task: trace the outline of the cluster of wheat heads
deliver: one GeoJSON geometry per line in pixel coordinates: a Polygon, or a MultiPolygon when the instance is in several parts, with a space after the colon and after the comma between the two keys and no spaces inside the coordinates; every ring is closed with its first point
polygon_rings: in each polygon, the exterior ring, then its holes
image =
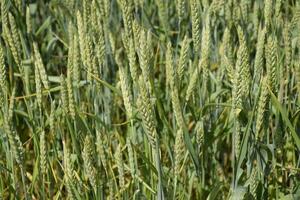
{"type": "Polygon", "coordinates": [[[300,199],[300,64],[300,2],[296,0],[180,0],[53,0],[41,1],[1,0],[0,83],[0,199],[209,199],[300,199]]]}

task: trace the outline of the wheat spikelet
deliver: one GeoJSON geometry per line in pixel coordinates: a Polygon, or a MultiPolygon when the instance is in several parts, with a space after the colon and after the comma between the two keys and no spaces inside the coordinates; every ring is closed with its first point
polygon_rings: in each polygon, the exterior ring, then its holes
{"type": "Polygon", "coordinates": [[[47,165],[46,161],[47,155],[46,145],[45,132],[43,129],[40,134],[40,161],[41,173],[44,175],[46,175],[47,171],[47,165]]]}
{"type": "Polygon", "coordinates": [[[160,23],[167,31],[168,29],[168,9],[166,5],[168,5],[163,1],[165,0],[156,0],[155,2],[157,6],[158,10],[158,12],[160,23]]]}
{"type": "Polygon", "coordinates": [[[189,82],[188,85],[186,92],[186,94],[185,101],[188,102],[190,98],[193,94],[194,91],[197,83],[198,78],[199,80],[199,75],[202,69],[202,67],[203,61],[200,60],[197,67],[194,70],[192,74],[189,82]]]}
{"type": "Polygon", "coordinates": [[[122,11],[124,24],[125,32],[128,37],[132,37],[133,35],[133,17],[132,15],[134,7],[133,6],[131,1],[125,0],[118,0],[119,3],[122,11]]]}
{"type": "Polygon", "coordinates": [[[15,60],[18,66],[20,67],[22,58],[21,57],[21,51],[22,49],[19,34],[15,20],[12,14],[9,11],[8,16],[10,27],[11,31],[10,29],[11,36],[6,36],[14,41],[10,42],[11,43],[12,52],[15,60]],[[12,48],[13,45],[14,48],[12,48]]]}
{"type": "Polygon", "coordinates": [[[96,56],[98,60],[98,63],[101,65],[103,65],[105,61],[105,56],[106,52],[105,41],[104,31],[102,26],[101,23],[99,23],[97,28],[98,30],[98,39],[95,40],[97,40],[95,44],[95,48],[96,56]]]}
{"type": "Polygon", "coordinates": [[[267,77],[263,77],[261,83],[261,90],[258,105],[257,112],[256,125],[255,129],[256,135],[256,139],[258,140],[260,136],[260,131],[263,125],[264,120],[264,116],[266,108],[266,106],[268,102],[268,95],[269,97],[268,90],[268,82],[267,77]]]}
{"type": "Polygon", "coordinates": [[[133,37],[134,35],[133,39],[135,40],[132,41],[132,37],[131,37],[127,35],[126,37],[130,37],[127,39],[131,41],[130,42],[134,42],[134,47],[137,51],[139,48],[141,36],[142,27],[140,25],[137,21],[136,18],[133,22],[133,37]]]}
{"type": "Polygon", "coordinates": [[[123,160],[122,156],[121,145],[119,144],[116,150],[115,155],[115,159],[118,170],[118,172],[119,184],[120,188],[125,188],[125,184],[124,171],[123,160]]]}
{"type": "Polygon", "coordinates": [[[182,42],[182,44],[180,54],[179,62],[178,66],[177,71],[179,82],[181,82],[183,78],[185,69],[188,61],[188,51],[189,45],[188,41],[188,37],[187,34],[182,42]]]}
{"type": "Polygon", "coordinates": [[[179,22],[180,23],[181,23],[184,17],[186,8],[185,9],[186,4],[185,6],[186,3],[185,0],[176,0],[176,4],[174,5],[176,5],[176,9],[179,22]]]}
{"type": "Polygon", "coordinates": [[[256,47],[256,53],[254,63],[255,77],[259,79],[262,74],[264,65],[264,50],[265,42],[266,30],[265,28],[261,30],[260,30],[258,34],[258,39],[256,47]]]}
{"type": "Polygon", "coordinates": [[[199,5],[198,1],[194,0],[190,0],[191,17],[192,21],[192,31],[193,47],[196,55],[200,52],[201,46],[200,48],[201,43],[200,28],[200,16],[199,5]]]}
{"type": "Polygon", "coordinates": [[[0,43],[0,91],[1,89],[3,93],[6,94],[8,89],[7,80],[7,75],[5,61],[4,51],[3,50],[2,43],[0,43]]]}
{"type": "Polygon", "coordinates": [[[14,59],[16,64],[20,67],[21,61],[19,54],[18,48],[16,46],[14,42],[13,34],[9,28],[8,20],[8,16],[6,8],[5,8],[2,15],[3,33],[3,37],[5,40],[5,41],[9,47],[14,59]]]}
{"type": "Polygon", "coordinates": [[[26,24],[27,32],[28,34],[32,33],[32,24],[31,17],[30,8],[28,5],[26,8],[26,24]]]}
{"type": "Polygon", "coordinates": [[[126,34],[123,33],[122,36],[122,41],[125,48],[126,53],[128,58],[129,64],[130,74],[132,78],[134,84],[138,79],[138,67],[136,63],[137,62],[135,49],[133,39],[131,38],[127,38],[126,34]]]}
{"type": "Polygon", "coordinates": [[[95,72],[93,68],[93,46],[92,39],[90,35],[91,34],[86,34],[85,41],[85,54],[86,60],[85,64],[86,63],[85,67],[87,72],[87,79],[90,83],[92,80],[92,75],[98,77],[98,71],[95,75],[95,72]]]}
{"type": "Polygon", "coordinates": [[[129,138],[127,138],[126,144],[128,152],[128,156],[130,169],[132,177],[134,177],[136,173],[135,164],[134,157],[134,153],[132,147],[132,145],[129,138]]]}
{"type": "Polygon", "coordinates": [[[231,42],[230,31],[228,27],[227,26],[224,32],[222,43],[223,51],[224,52],[222,56],[222,62],[225,66],[227,76],[230,82],[232,82],[233,78],[233,65],[232,61],[233,61],[232,49],[231,42]]]}
{"type": "Polygon", "coordinates": [[[285,63],[286,73],[289,74],[291,66],[292,60],[292,39],[290,29],[290,24],[288,23],[287,22],[284,26],[283,33],[284,45],[285,59],[285,63]]]}
{"type": "Polygon", "coordinates": [[[16,90],[15,86],[12,91],[12,93],[10,97],[10,100],[8,108],[8,120],[11,121],[13,117],[15,102],[16,90]]]}
{"type": "Polygon", "coordinates": [[[81,60],[84,66],[88,65],[87,64],[86,45],[86,32],[84,27],[84,23],[80,11],[77,11],[76,15],[77,23],[78,32],[79,46],[80,50],[81,60]]]}
{"type": "Polygon", "coordinates": [[[40,74],[37,66],[34,67],[35,73],[35,86],[36,90],[37,102],[40,108],[42,107],[42,86],[40,74]]]}
{"type": "Polygon", "coordinates": [[[206,80],[208,79],[209,71],[209,60],[211,48],[211,39],[210,22],[210,18],[208,15],[206,18],[204,27],[202,31],[201,49],[201,59],[204,78],[206,80]]]}
{"type": "Polygon", "coordinates": [[[253,199],[257,199],[257,193],[256,193],[258,186],[258,182],[259,184],[257,177],[257,167],[253,167],[252,171],[250,175],[250,191],[251,195],[255,198],[253,199]]]}
{"type": "Polygon", "coordinates": [[[253,21],[254,33],[257,33],[259,29],[260,22],[259,17],[260,8],[259,7],[259,3],[256,1],[255,0],[253,7],[253,21]]]}
{"type": "Polygon", "coordinates": [[[270,26],[272,17],[273,5],[273,0],[266,0],[264,3],[264,14],[265,26],[268,28],[270,26]]]}
{"type": "Polygon", "coordinates": [[[203,146],[204,138],[204,128],[203,121],[199,121],[199,123],[198,121],[195,128],[196,130],[196,141],[199,147],[199,148],[203,146]]]}
{"type": "Polygon", "coordinates": [[[8,122],[7,116],[6,118],[4,114],[3,125],[4,130],[8,137],[8,139],[10,146],[12,152],[14,156],[16,161],[20,168],[23,168],[24,154],[24,150],[20,139],[18,134],[13,130],[12,129],[10,122],[9,120],[8,122]]]}
{"type": "Polygon", "coordinates": [[[132,103],[133,99],[132,94],[129,77],[127,69],[123,66],[119,56],[117,56],[116,61],[119,66],[119,71],[121,86],[122,95],[125,107],[127,114],[128,119],[131,119],[133,112],[132,103]]]}
{"type": "Polygon", "coordinates": [[[91,136],[89,135],[88,134],[85,138],[84,142],[84,146],[82,154],[83,159],[84,163],[85,172],[88,178],[90,183],[94,190],[96,190],[97,186],[97,174],[96,170],[94,166],[94,158],[93,160],[94,152],[94,148],[92,142],[93,141],[91,136]]]}
{"type": "Polygon", "coordinates": [[[81,74],[80,69],[81,71],[80,66],[80,54],[79,50],[78,35],[75,31],[74,33],[73,38],[73,44],[74,46],[72,58],[73,59],[72,64],[73,62],[73,79],[76,84],[77,85],[80,81],[81,74]]]}
{"type": "Polygon", "coordinates": [[[65,78],[62,74],[60,78],[61,92],[61,100],[63,109],[65,113],[68,113],[69,104],[68,103],[68,95],[66,83],[65,78]]]}
{"type": "Polygon", "coordinates": [[[70,114],[73,119],[75,119],[75,108],[73,88],[72,80],[71,76],[71,72],[68,72],[67,80],[67,84],[65,85],[67,85],[68,101],[68,106],[70,114]]]}
{"type": "Polygon", "coordinates": [[[72,165],[70,152],[65,143],[65,141],[63,141],[63,159],[64,169],[66,180],[66,186],[68,193],[68,197],[69,195],[70,199],[76,199],[74,189],[75,191],[76,182],[74,176],[72,165]]]}
{"type": "Polygon", "coordinates": [[[107,174],[108,169],[108,165],[107,156],[106,154],[104,145],[103,140],[103,135],[99,132],[101,131],[96,130],[96,144],[97,152],[100,158],[102,164],[107,174]]]}
{"type": "Polygon", "coordinates": [[[275,16],[278,18],[280,16],[281,12],[282,0],[276,0],[275,7],[275,16]]]}
{"type": "Polygon", "coordinates": [[[178,94],[178,90],[176,86],[175,86],[170,90],[172,90],[171,92],[171,96],[173,108],[175,115],[176,120],[180,128],[184,130],[185,128],[185,123],[180,102],[179,96],[178,94]]]}
{"type": "Polygon", "coordinates": [[[241,10],[243,17],[244,22],[245,22],[247,23],[249,15],[249,3],[252,3],[247,0],[241,0],[240,4],[241,10]]]}
{"type": "Polygon", "coordinates": [[[38,70],[40,75],[41,80],[44,86],[47,90],[49,89],[48,76],[47,76],[45,68],[43,63],[42,60],[37,44],[37,43],[34,42],[33,44],[34,54],[34,58],[35,68],[36,66],[38,70]]]}
{"type": "Polygon", "coordinates": [[[178,176],[180,175],[180,172],[181,164],[183,160],[185,151],[185,147],[183,135],[183,130],[181,129],[180,128],[177,132],[175,140],[174,150],[175,158],[175,165],[174,172],[175,170],[175,175],[178,176]]]}
{"type": "Polygon", "coordinates": [[[154,113],[150,100],[149,93],[142,77],[140,77],[139,80],[139,90],[140,94],[138,100],[138,106],[140,109],[142,119],[144,127],[145,132],[148,139],[153,149],[155,149],[156,143],[156,135],[157,135],[154,118],[154,113]]]}
{"type": "Polygon", "coordinates": [[[145,81],[148,85],[151,76],[150,59],[149,49],[148,42],[145,42],[151,39],[149,38],[148,38],[146,33],[144,29],[143,31],[142,29],[140,37],[140,43],[139,56],[140,66],[142,70],[143,76],[145,80],[145,81]]]}
{"type": "Polygon", "coordinates": [[[267,40],[266,49],[266,64],[268,80],[268,84],[269,84],[273,92],[276,92],[277,90],[277,65],[276,67],[277,59],[277,41],[275,37],[273,36],[269,36],[267,40]]]}
{"type": "Polygon", "coordinates": [[[175,77],[171,77],[175,74],[174,71],[172,71],[174,67],[173,66],[174,62],[173,64],[173,60],[172,47],[171,42],[169,42],[167,43],[166,60],[166,85],[170,85],[168,86],[174,85],[174,81],[175,77]]]}
{"type": "Polygon", "coordinates": [[[247,94],[249,90],[250,76],[250,71],[249,54],[244,33],[241,27],[239,26],[238,25],[237,30],[239,38],[239,46],[237,58],[240,62],[241,66],[240,67],[241,70],[239,76],[242,76],[240,80],[241,80],[242,91],[241,91],[243,96],[247,94]]]}

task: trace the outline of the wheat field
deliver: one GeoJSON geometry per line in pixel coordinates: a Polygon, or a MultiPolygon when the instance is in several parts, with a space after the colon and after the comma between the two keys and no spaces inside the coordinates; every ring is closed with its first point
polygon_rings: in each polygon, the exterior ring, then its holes
{"type": "Polygon", "coordinates": [[[67,0],[1,0],[0,79],[0,199],[120,199],[147,200],[192,199],[222,200],[263,199],[294,200],[300,199],[300,1],[295,0],[67,0]]]}

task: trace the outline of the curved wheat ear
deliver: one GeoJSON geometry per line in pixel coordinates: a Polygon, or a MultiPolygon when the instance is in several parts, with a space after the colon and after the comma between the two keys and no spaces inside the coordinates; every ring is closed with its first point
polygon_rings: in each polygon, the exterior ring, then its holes
{"type": "Polygon", "coordinates": [[[119,180],[119,184],[120,188],[125,188],[125,184],[124,171],[123,160],[122,156],[121,145],[119,144],[116,150],[115,154],[116,164],[118,168],[119,180]]]}
{"type": "Polygon", "coordinates": [[[37,102],[40,108],[42,107],[42,86],[40,74],[37,66],[34,67],[35,73],[35,84],[36,90],[37,102]]]}
{"type": "Polygon", "coordinates": [[[116,61],[119,67],[119,71],[121,87],[122,95],[125,107],[127,114],[128,119],[131,119],[133,112],[132,104],[133,100],[131,88],[130,82],[130,78],[127,69],[123,65],[119,54],[117,54],[116,57],[116,61]]]}
{"type": "Polygon", "coordinates": [[[203,63],[202,62],[202,67],[203,71],[204,79],[207,80],[209,75],[209,60],[211,48],[211,36],[210,23],[210,19],[209,14],[206,18],[205,25],[202,31],[201,49],[201,59],[203,63]]]}
{"type": "Polygon", "coordinates": [[[5,63],[5,58],[3,49],[2,44],[1,42],[0,45],[0,89],[4,94],[4,95],[6,94],[8,89],[7,80],[7,75],[5,63]]]}
{"type": "Polygon", "coordinates": [[[258,39],[256,47],[256,53],[254,62],[254,66],[255,74],[254,76],[259,80],[260,76],[262,75],[264,64],[264,50],[265,40],[266,32],[266,28],[260,30],[258,34],[258,39]]]}
{"type": "Polygon", "coordinates": [[[274,93],[277,92],[277,64],[276,66],[277,60],[277,41],[275,37],[273,36],[269,36],[267,40],[266,53],[266,65],[267,71],[268,83],[274,93]]]}
{"type": "Polygon", "coordinates": [[[90,183],[94,190],[96,190],[97,186],[97,172],[94,166],[94,160],[93,156],[95,155],[94,152],[94,147],[92,141],[93,141],[91,136],[89,135],[88,134],[85,138],[84,142],[84,146],[82,155],[84,163],[85,172],[88,178],[90,183]]]}
{"type": "Polygon", "coordinates": [[[183,135],[183,130],[181,129],[180,128],[177,132],[175,140],[174,150],[175,158],[175,166],[174,171],[176,176],[179,176],[180,172],[181,164],[184,158],[185,148],[184,140],[183,135]]]}
{"type": "Polygon", "coordinates": [[[202,69],[203,62],[204,61],[200,60],[197,67],[194,70],[191,76],[190,81],[189,81],[187,90],[186,94],[185,101],[188,102],[190,98],[193,94],[198,80],[199,79],[199,75],[202,69]]]}
{"type": "Polygon", "coordinates": [[[201,18],[200,17],[199,4],[197,0],[190,0],[191,17],[192,21],[192,31],[193,47],[195,52],[195,56],[196,55],[200,53],[201,46],[200,48],[201,43],[200,30],[200,22],[201,18]]]}
{"type": "Polygon", "coordinates": [[[184,40],[182,42],[180,54],[179,62],[178,66],[177,71],[179,82],[181,82],[183,78],[185,69],[188,61],[188,55],[189,45],[188,38],[187,34],[184,38],[184,40]]]}
{"type": "Polygon", "coordinates": [[[140,77],[139,80],[139,92],[140,92],[138,100],[138,107],[140,107],[140,109],[142,120],[147,138],[152,146],[153,149],[155,149],[156,144],[156,140],[157,132],[156,132],[154,112],[151,105],[149,93],[143,79],[143,77],[140,77]]]}
{"type": "Polygon", "coordinates": [[[65,78],[62,74],[60,78],[61,92],[61,99],[64,112],[64,113],[68,113],[68,96],[66,83],[65,78]]]}
{"type": "Polygon", "coordinates": [[[102,164],[107,174],[108,170],[108,165],[107,156],[105,151],[105,147],[103,141],[103,135],[99,132],[101,131],[96,130],[96,144],[97,152],[100,158],[102,164]]]}
{"type": "Polygon", "coordinates": [[[45,132],[43,129],[40,134],[40,161],[41,173],[44,175],[46,175],[47,171],[47,165],[46,161],[47,155],[46,155],[47,150],[46,145],[45,132]]]}
{"type": "Polygon", "coordinates": [[[75,196],[76,184],[75,178],[74,176],[72,164],[71,160],[71,156],[69,150],[66,145],[64,139],[63,142],[63,159],[64,169],[66,180],[66,186],[68,194],[71,200],[72,199],[76,199],[75,196]]]}
{"type": "Polygon", "coordinates": [[[265,3],[264,8],[264,14],[265,26],[268,28],[270,26],[272,17],[273,5],[273,0],[267,0],[263,3],[265,3]]]}
{"type": "Polygon", "coordinates": [[[258,105],[257,112],[256,125],[255,129],[256,135],[256,139],[258,140],[260,136],[260,131],[263,125],[264,120],[264,116],[266,108],[268,101],[269,94],[268,93],[268,81],[267,77],[263,77],[261,83],[261,90],[258,105]]]}
{"type": "Polygon", "coordinates": [[[35,68],[36,66],[38,70],[40,75],[41,80],[44,86],[48,91],[49,89],[48,76],[47,76],[45,68],[43,63],[42,60],[38,47],[36,42],[33,43],[34,54],[34,58],[35,68]]]}

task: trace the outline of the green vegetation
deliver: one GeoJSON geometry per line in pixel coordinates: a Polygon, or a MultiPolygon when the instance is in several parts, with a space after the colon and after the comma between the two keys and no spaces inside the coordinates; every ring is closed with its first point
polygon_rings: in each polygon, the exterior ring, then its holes
{"type": "Polygon", "coordinates": [[[41,1],[1,0],[0,83],[0,199],[181,199],[232,199],[278,199],[285,200],[300,199],[300,16],[300,2],[296,0],[129,0],[45,0],[41,1]]]}

